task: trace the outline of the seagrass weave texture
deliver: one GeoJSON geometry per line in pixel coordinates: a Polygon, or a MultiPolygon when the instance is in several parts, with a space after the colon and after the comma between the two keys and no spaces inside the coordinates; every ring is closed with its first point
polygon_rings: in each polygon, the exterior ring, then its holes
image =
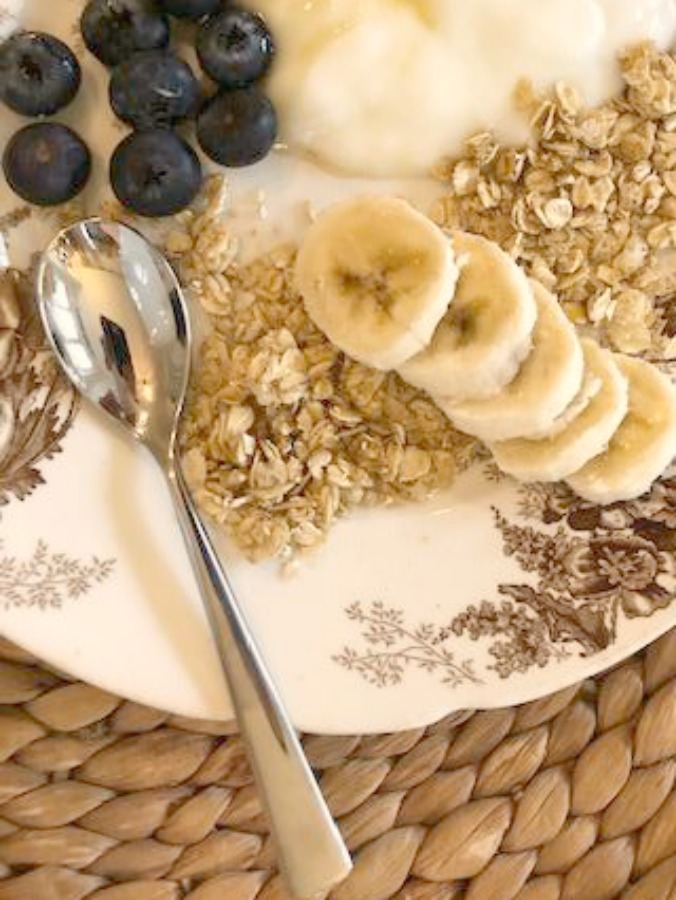
{"type": "MultiPolygon", "coordinates": [[[[674,900],[676,894],[676,637],[675,630],[637,656],[603,676],[519,708],[456,714],[431,727],[394,735],[304,738],[306,750],[357,863],[352,877],[331,894],[331,900],[558,900],[674,900]]],[[[232,724],[191,721],[140,706],[56,674],[6,642],[0,647],[0,900],[289,900],[276,871],[274,852],[240,740],[232,724]]]]}

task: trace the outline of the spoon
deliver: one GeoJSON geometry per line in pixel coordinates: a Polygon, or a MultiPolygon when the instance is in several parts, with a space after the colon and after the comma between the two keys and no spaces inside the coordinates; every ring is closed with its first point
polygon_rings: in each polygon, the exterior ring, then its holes
{"type": "Polygon", "coordinates": [[[164,471],[198,581],[213,636],[259,788],[263,795],[280,858],[280,866],[293,893],[306,899],[324,893],[347,876],[351,868],[350,857],[311,772],[295,733],[181,473],[176,443],[177,430],[186,395],[191,362],[191,327],[185,299],[170,264],[145,238],[129,227],[92,218],[64,228],[42,256],[37,283],[38,304],[47,335],[70,381],[86,397],[122,425],[147,448],[164,471]]]}

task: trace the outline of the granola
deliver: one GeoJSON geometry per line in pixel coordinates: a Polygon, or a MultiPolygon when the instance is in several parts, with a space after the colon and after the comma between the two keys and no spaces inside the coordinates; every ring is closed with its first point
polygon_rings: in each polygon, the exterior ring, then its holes
{"type": "Polygon", "coordinates": [[[224,526],[244,555],[253,562],[271,558],[287,559],[320,545],[333,522],[349,509],[423,498],[451,483],[456,472],[471,460],[476,444],[456,431],[432,401],[396,376],[369,369],[343,356],[311,322],[293,285],[294,248],[283,246],[247,265],[236,264],[237,246],[221,213],[224,183],[216,179],[210,183],[205,209],[185,214],[166,240],[167,251],[174,259],[181,279],[208,315],[212,328],[204,342],[181,437],[186,476],[199,504],[214,521],[224,526]]]}
{"type": "Polygon", "coordinates": [[[539,96],[528,83],[519,84],[515,100],[530,119],[533,135],[530,145],[518,148],[501,145],[490,132],[475,136],[468,142],[463,158],[443,160],[435,173],[447,187],[433,214],[439,225],[475,232],[497,241],[532,275],[556,293],[575,323],[593,326],[613,349],[633,353],[647,353],[658,362],[676,357],[676,329],[674,321],[674,293],[676,289],[676,55],[644,43],[626,50],[619,58],[625,89],[621,96],[599,108],[585,108],[575,89],[561,83],[550,96],[539,96]]]}

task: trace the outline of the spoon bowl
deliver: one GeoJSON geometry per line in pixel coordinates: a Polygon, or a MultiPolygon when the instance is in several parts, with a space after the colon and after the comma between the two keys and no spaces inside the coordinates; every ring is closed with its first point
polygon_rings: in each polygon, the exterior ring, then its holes
{"type": "Polygon", "coordinates": [[[322,896],[350,872],[350,857],[311,772],[293,728],[183,477],[176,449],[176,435],[189,381],[192,337],[189,314],[182,290],[168,262],[142,235],[127,226],[94,218],[71,225],[58,234],[43,256],[38,273],[38,303],[47,335],[68,377],[84,396],[111,416],[151,452],[166,475],[224,673],[278,849],[280,865],[294,894],[300,897],[322,896]]]}
{"type": "Polygon", "coordinates": [[[192,329],[183,295],[168,261],[137,232],[129,227],[93,218],[72,225],[57,236],[43,258],[38,277],[40,308],[45,329],[70,380],[81,393],[125,426],[156,453],[173,452],[176,426],[182,411],[190,375],[192,329]]]}

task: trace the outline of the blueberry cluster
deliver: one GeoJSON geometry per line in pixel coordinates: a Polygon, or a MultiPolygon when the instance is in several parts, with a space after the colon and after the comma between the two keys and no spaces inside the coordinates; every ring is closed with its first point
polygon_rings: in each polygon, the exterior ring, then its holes
{"type": "MultiPolygon", "coordinates": [[[[203,176],[198,154],[175,128],[194,118],[197,138],[204,153],[224,167],[248,166],[266,157],[277,136],[277,120],[273,105],[257,84],[268,71],[275,53],[272,38],[262,17],[223,0],[89,0],[81,17],[81,30],[87,48],[111,70],[109,93],[112,110],[134,130],[114,151],[110,164],[110,184],[121,203],[138,214],[153,217],[171,215],[186,207],[196,196],[203,176]],[[195,47],[199,64],[216,86],[207,98],[190,66],[171,51],[170,16],[195,22],[195,47]]],[[[92,164],[87,147],[73,130],[55,122],[39,122],[22,129],[9,141],[2,163],[11,188],[28,202],[49,206],[71,199],[85,186],[92,164]]],[[[11,36],[0,48],[0,99],[20,114],[37,117],[55,114],[75,97],[81,82],[80,66],[69,48],[51,35],[25,32],[11,36]]]]}
{"type": "MultiPolygon", "coordinates": [[[[30,124],[16,133],[7,144],[3,157],[3,168],[10,187],[25,201],[40,205],[55,205],[73,198],[86,185],[91,169],[91,158],[88,148],[77,134],[65,125],[52,122],[30,124]]],[[[7,106],[21,115],[36,117],[52,115],[70,103],[78,92],[81,81],[80,65],[71,50],[57,38],[40,32],[21,32],[13,35],[0,46],[0,98],[7,106]]]]}

